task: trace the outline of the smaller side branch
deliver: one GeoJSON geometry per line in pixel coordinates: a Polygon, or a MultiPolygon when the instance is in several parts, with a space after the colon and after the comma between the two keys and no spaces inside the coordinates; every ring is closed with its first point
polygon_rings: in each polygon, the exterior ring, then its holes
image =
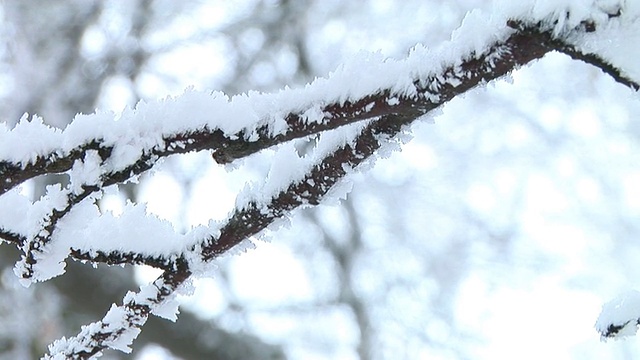
{"type": "Polygon", "coordinates": [[[556,50],[569,56],[575,60],[579,60],[583,62],[594,66],[598,68],[608,75],[612,77],[615,81],[636,91],[640,91],[640,84],[627,76],[619,69],[601,57],[595,54],[583,53],[577,50],[571,45],[559,43],[556,50]]]}
{"type": "Polygon", "coordinates": [[[122,305],[118,306],[114,304],[101,321],[84,326],[79,334],[68,339],[64,338],[58,340],[49,346],[49,354],[43,358],[49,360],[58,359],[62,356],[67,359],[89,359],[101,354],[104,349],[111,348],[127,352],[131,351],[129,346],[139,333],[141,328],[146,322],[150,314],[172,297],[175,291],[192,275],[185,261],[176,262],[176,268],[171,271],[166,271],[151,284],[143,288],[138,293],[128,293],[125,297],[122,305]]]}
{"type": "Polygon", "coordinates": [[[39,232],[32,238],[26,238],[21,247],[24,253],[21,259],[17,264],[17,268],[20,269],[20,274],[23,279],[30,279],[34,277],[39,280],[34,267],[37,264],[39,256],[46,252],[46,248],[50,241],[53,233],[56,228],[59,221],[70,212],[72,208],[93,193],[99,191],[100,187],[95,184],[90,186],[82,186],[82,192],[79,194],[72,193],[69,189],[65,189],[66,193],[66,200],[65,207],[60,210],[53,208],[49,214],[43,219],[43,224],[39,232]]]}
{"type": "MultiPolygon", "coordinates": [[[[549,30],[544,29],[542,23],[538,23],[532,24],[517,20],[509,20],[507,25],[521,33],[536,37],[543,36],[547,38],[546,43],[549,48],[564,54],[575,60],[578,60],[598,68],[611,77],[617,82],[636,91],[640,90],[640,83],[625,75],[622,70],[612,64],[597,54],[591,53],[586,53],[579,50],[573,45],[567,42],[562,37],[552,37],[549,30]]],[[[589,33],[597,31],[597,25],[592,22],[584,22],[580,28],[574,31],[584,33],[589,33]]]]}

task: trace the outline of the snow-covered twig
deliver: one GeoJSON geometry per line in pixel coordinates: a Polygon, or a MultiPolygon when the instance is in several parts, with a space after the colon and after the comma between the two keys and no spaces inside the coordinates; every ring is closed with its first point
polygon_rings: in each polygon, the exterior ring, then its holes
{"type": "MultiPolygon", "coordinates": [[[[551,49],[567,55],[573,59],[581,61],[594,66],[613,78],[615,81],[636,91],[640,90],[640,84],[610,62],[598,54],[586,52],[578,48],[573,44],[565,39],[556,37],[553,37],[547,40],[547,46],[551,49]]],[[[543,22],[529,23],[522,21],[511,20],[506,24],[510,27],[516,29],[521,33],[529,33],[534,36],[550,32],[543,22]]],[[[586,22],[582,24],[581,31],[582,34],[594,32],[597,30],[597,25],[591,22],[586,22]]]]}
{"type": "Polygon", "coordinates": [[[59,339],[49,346],[49,354],[43,358],[53,360],[72,359],[89,359],[102,355],[102,351],[108,348],[116,349],[127,353],[131,351],[130,346],[139,333],[151,313],[164,316],[171,320],[175,320],[176,303],[167,303],[175,300],[175,291],[192,275],[184,262],[180,262],[176,268],[171,271],[167,271],[151,284],[145,286],[137,293],[130,292],[124,297],[123,304],[119,306],[113,305],[101,321],[84,326],[79,334],[75,337],[59,339]],[[171,308],[168,314],[164,313],[160,310],[163,306],[171,308]]]}
{"type": "Polygon", "coordinates": [[[619,338],[627,336],[635,335],[638,329],[640,322],[640,292],[636,291],[629,291],[608,302],[604,305],[596,323],[596,329],[601,335],[602,339],[613,338],[619,338]]]}

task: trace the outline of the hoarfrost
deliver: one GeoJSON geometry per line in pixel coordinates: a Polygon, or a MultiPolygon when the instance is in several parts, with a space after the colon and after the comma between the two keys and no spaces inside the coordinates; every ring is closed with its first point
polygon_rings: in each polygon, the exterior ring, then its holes
{"type": "Polygon", "coordinates": [[[31,163],[38,157],[46,154],[57,148],[62,141],[63,137],[62,131],[44,124],[43,119],[36,115],[32,116],[29,120],[29,114],[25,113],[15,127],[9,131],[4,124],[0,125],[0,159],[3,159],[18,163],[26,164],[31,163]]]}

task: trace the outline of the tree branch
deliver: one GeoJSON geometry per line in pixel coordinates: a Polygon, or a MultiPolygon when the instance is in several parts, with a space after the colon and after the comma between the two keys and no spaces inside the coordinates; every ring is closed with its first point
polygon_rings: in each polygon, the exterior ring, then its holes
{"type": "MultiPolygon", "coordinates": [[[[410,108],[421,107],[428,95],[438,95],[440,91],[434,91],[434,85],[444,85],[434,83],[434,78],[444,74],[435,74],[431,79],[416,79],[414,83],[416,94],[396,96],[391,89],[382,89],[376,94],[368,95],[356,100],[337,101],[322,107],[321,112],[325,115],[321,122],[309,122],[303,114],[315,105],[311,104],[300,111],[287,114],[284,118],[287,128],[275,135],[267,124],[256,129],[257,139],[248,141],[249,134],[245,131],[226,135],[222,130],[204,128],[187,130],[179,133],[162,135],[162,145],[144,150],[138,159],[122,170],[103,174],[103,181],[107,184],[120,183],[151,168],[158,158],[195,151],[212,150],[214,159],[219,163],[225,164],[281,143],[315,134],[355,122],[380,116],[403,112],[410,108]]],[[[88,150],[97,150],[105,161],[109,160],[114,146],[104,144],[102,139],[88,139],[86,143],[77,146],[66,152],[60,149],[44,155],[37,156],[35,160],[28,162],[13,162],[6,160],[0,160],[0,195],[28,179],[48,173],[60,173],[70,170],[76,160],[80,160],[88,150]]],[[[507,25],[517,31],[503,44],[506,48],[531,45],[530,54],[536,54],[535,59],[554,49],[578,60],[584,61],[601,69],[622,84],[636,90],[640,88],[639,84],[624,75],[618,68],[596,55],[583,53],[560,38],[554,38],[550,30],[546,30],[541,24],[528,24],[521,21],[509,21],[507,25]]],[[[527,63],[523,57],[512,64],[503,63],[511,68],[527,63]]],[[[496,78],[487,73],[485,81],[496,78]]],[[[594,30],[590,28],[584,32],[594,30]]]]}
{"type": "Polygon", "coordinates": [[[101,354],[102,351],[108,348],[115,348],[126,352],[130,351],[129,346],[147,320],[150,313],[164,304],[191,275],[186,262],[182,261],[176,263],[176,268],[170,271],[165,271],[160,277],[137,293],[129,293],[124,297],[123,305],[113,306],[101,321],[82,327],[82,331],[76,336],[68,339],[63,338],[53,343],[49,349],[50,353],[44,359],[57,359],[60,354],[68,359],[88,359],[101,354]]]}
{"type": "Polygon", "coordinates": [[[55,151],[38,157],[31,163],[15,163],[0,160],[0,195],[27,179],[47,172],[67,172],[91,150],[97,151],[101,160],[99,166],[101,173],[98,184],[81,184],[81,192],[75,193],[68,189],[66,205],[60,210],[52,209],[39,235],[33,240],[9,231],[0,232],[0,236],[9,242],[20,243],[26,248],[26,265],[35,265],[37,257],[34,253],[43,249],[60,220],[76,205],[104,186],[123,182],[151,168],[159,158],[174,154],[209,149],[218,163],[227,163],[278,144],[363,120],[372,120],[354,141],[338,148],[318,163],[305,175],[274,196],[266,203],[254,200],[232,214],[217,236],[203,239],[186,253],[168,254],[156,257],[126,251],[106,252],[99,249],[72,249],[71,256],[79,260],[115,264],[132,263],[149,265],[166,270],[154,283],[155,290],[149,294],[149,288],[126,296],[121,306],[113,307],[103,320],[85,327],[76,337],[55,342],[50,349],[51,356],[58,354],[73,358],[88,358],[109,347],[125,350],[154,309],[162,305],[191,275],[198,262],[209,262],[261,231],[300,206],[319,204],[334,185],[354,168],[373,156],[380,147],[402,131],[405,126],[466,91],[500,77],[552,51],[557,50],[601,68],[619,82],[636,90],[638,84],[624,77],[619,71],[594,55],[579,55],[576,50],[547,31],[510,21],[513,32],[504,40],[489,46],[484,53],[472,53],[441,71],[413,81],[414,91],[399,93],[388,87],[355,100],[335,101],[319,108],[323,118],[318,121],[309,121],[304,113],[316,107],[310,103],[303,111],[291,112],[285,116],[286,129],[274,133],[272,126],[264,125],[256,130],[257,138],[249,140],[250,134],[243,130],[233,135],[226,134],[221,130],[195,129],[176,134],[162,136],[161,144],[145,150],[124,169],[109,172],[105,165],[114,155],[114,147],[95,139],[66,152],[55,151]]]}
{"type": "MultiPolygon", "coordinates": [[[[549,37],[546,41],[549,48],[555,51],[566,54],[573,59],[581,61],[598,68],[608,75],[612,77],[615,81],[636,91],[640,90],[640,84],[623,73],[623,71],[603,58],[596,54],[582,52],[573,45],[560,38],[549,37]]],[[[532,36],[540,36],[549,32],[542,23],[526,23],[522,21],[510,20],[507,25],[523,34],[529,34],[532,36]]],[[[581,32],[589,33],[597,31],[597,26],[592,22],[583,22],[581,32]]]]}

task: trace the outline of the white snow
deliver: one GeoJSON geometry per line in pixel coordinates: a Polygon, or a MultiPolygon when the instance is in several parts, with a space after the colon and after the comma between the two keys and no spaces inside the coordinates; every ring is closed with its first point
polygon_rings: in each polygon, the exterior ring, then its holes
{"type": "Polygon", "coordinates": [[[82,185],[99,185],[101,182],[101,177],[102,173],[100,166],[102,160],[96,150],[87,150],[85,153],[84,159],[75,161],[73,167],[69,172],[70,182],[72,186],[71,190],[73,194],[80,194],[82,191],[82,185]]]}
{"type": "MultiPolygon", "coordinates": [[[[113,349],[119,350],[125,353],[130,353],[132,350],[130,346],[135,338],[137,337],[141,329],[130,326],[127,321],[128,313],[124,307],[120,307],[114,304],[113,303],[110,309],[101,321],[102,325],[100,330],[104,332],[115,331],[122,329],[127,329],[116,337],[111,337],[104,343],[108,346],[113,349]]],[[[134,293],[131,292],[126,295],[129,296],[134,293]]]]}
{"type": "Polygon", "coordinates": [[[63,135],[60,130],[49,126],[43,123],[43,119],[35,114],[30,119],[29,114],[24,114],[18,123],[13,129],[9,130],[4,123],[0,124],[0,159],[24,164],[32,162],[38,157],[55,151],[63,141],[63,135]]]}
{"type": "MultiPolygon", "coordinates": [[[[29,220],[29,217],[24,215],[32,211],[32,202],[25,196],[20,193],[20,187],[19,187],[0,196],[0,228],[20,234],[29,234],[32,230],[34,226],[29,220]]],[[[45,214],[40,214],[38,215],[42,216],[45,214]]]]}

